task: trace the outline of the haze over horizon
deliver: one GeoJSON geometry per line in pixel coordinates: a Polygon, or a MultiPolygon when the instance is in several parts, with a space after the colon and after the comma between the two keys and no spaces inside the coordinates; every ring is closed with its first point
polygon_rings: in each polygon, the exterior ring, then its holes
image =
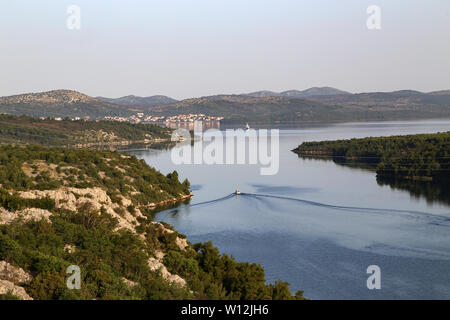
{"type": "MultiPolygon", "coordinates": [[[[303,89],[294,89],[277,91],[273,90],[265,90],[267,89],[252,91],[254,92],[236,92],[232,93],[220,92],[214,94],[198,96],[186,97],[179,99],[174,100],[182,101],[181,100],[214,96],[229,95],[246,95],[254,93],[263,92],[284,93],[290,91],[300,91],[300,92],[318,88],[320,89],[327,88],[336,89],[340,91],[347,92],[350,94],[373,93],[378,92],[387,92],[385,91],[372,91],[354,92],[343,90],[337,88],[326,86],[321,86],[319,87],[310,87],[303,89]]],[[[40,93],[54,91],[73,91],[88,95],[89,96],[95,98],[99,98],[116,99],[135,96],[141,98],[162,96],[163,97],[173,98],[169,96],[162,93],[149,94],[145,95],[128,94],[121,96],[111,96],[89,95],[79,90],[74,89],[60,88],[42,91],[30,92],[20,92],[5,96],[0,96],[0,98],[3,97],[19,95],[40,93]]],[[[439,90],[435,90],[424,92],[419,90],[405,89],[393,90],[394,91],[416,91],[424,93],[436,92],[441,91],[450,91],[445,89],[439,90]]],[[[311,96],[315,96],[312,93],[311,96]]],[[[305,99],[309,99],[306,96],[305,99]]]]}
{"type": "Polygon", "coordinates": [[[327,86],[354,93],[402,90],[406,89],[426,92],[450,89],[450,41],[446,41],[450,28],[450,2],[443,0],[424,1],[350,0],[344,4],[331,0],[310,2],[293,0],[206,1],[198,0],[195,4],[180,0],[166,1],[90,1],[84,0],[55,2],[48,0],[38,1],[15,0],[1,2],[0,7],[0,71],[0,96],[63,89],[75,90],[94,97],[99,96],[114,98],[130,95],[142,96],[163,95],[178,99],[223,94],[238,94],[264,90],[277,92],[327,86]],[[74,4],[81,8],[81,30],[70,30],[66,27],[67,7],[74,4]],[[381,30],[367,30],[367,6],[377,4],[381,9],[381,30]]]}

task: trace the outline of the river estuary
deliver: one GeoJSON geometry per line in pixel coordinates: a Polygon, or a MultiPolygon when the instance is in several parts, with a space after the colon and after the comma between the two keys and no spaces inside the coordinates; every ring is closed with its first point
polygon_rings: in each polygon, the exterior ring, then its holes
{"type": "Polygon", "coordinates": [[[181,180],[189,178],[194,196],[191,205],[222,198],[222,200],[158,213],[155,219],[171,224],[192,242],[212,241],[222,252],[232,255],[238,260],[260,263],[264,267],[269,283],[279,279],[291,283],[291,291],[304,290],[307,298],[318,299],[450,299],[450,208],[447,201],[432,200],[386,185],[378,185],[374,171],[340,165],[330,161],[298,158],[291,150],[304,141],[335,140],[334,139],[450,131],[450,120],[425,121],[352,123],[280,128],[280,164],[278,174],[269,176],[260,175],[260,167],[256,165],[174,165],[171,159],[171,150],[150,150],[133,151],[136,155],[165,174],[177,169],[181,180]],[[378,265],[381,271],[381,290],[369,290],[366,285],[367,269],[371,265],[378,265]],[[244,194],[227,196],[239,188],[244,194]]]}

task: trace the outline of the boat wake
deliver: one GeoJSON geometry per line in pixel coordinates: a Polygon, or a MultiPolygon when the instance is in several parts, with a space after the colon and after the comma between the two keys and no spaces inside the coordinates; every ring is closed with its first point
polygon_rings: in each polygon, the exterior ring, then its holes
{"type": "Polygon", "coordinates": [[[213,230],[220,233],[229,228],[231,224],[235,230],[249,230],[250,234],[258,230],[262,230],[266,233],[291,233],[303,239],[325,239],[345,248],[389,256],[399,256],[429,259],[450,260],[448,234],[450,226],[450,216],[440,215],[419,211],[369,207],[336,205],[273,194],[235,192],[220,198],[197,203],[184,205],[161,212],[162,216],[157,217],[159,221],[172,222],[171,212],[181,212],[185,209],[203,206],[213,206],[218,203],[234,199],[241,203],[229,203],[230,212],[226,206],[213,207],[211,221],[203,215],[208,215],[207,207],[198,211],[202,216],[200,224],[195,217],[181,216],[187,219],[179,222],[187,231],[191,227],[198,234],[209,234],[213,230]],[[249,213],[240,218],[239,214],[243,212],[249,213]],[[193,221],[197,221],[194,229],[192,225],[193,221]],[[228,213],[229,218],[221,216],[228,213]],[[213,218],[219,214],[222,218],[213,218]],[[292,201],[294,205],[285,204],[292,201]]]}
{"type": "Polygon", "coordinates": [[[200,206],[202,206],[224,201],[237,197],[260,198],[269,198],[282,200],[299,202],[303,204],[337,210],[351,212],[369,213],[388,214],[390,215],[395,214],[401,214],[405,217],[414,218],[420,218],[427,219],[427,222],[431,224],[450,227],[450,218],[443,216],[420,211],[383,208],[349,206],[335,205],[302,199],[275,195],[238,192],[240,193],[235,192],[220,198],[198,203],[185,205],[163,211],[161,213],[166,215],[179,210],[200,206]]]}

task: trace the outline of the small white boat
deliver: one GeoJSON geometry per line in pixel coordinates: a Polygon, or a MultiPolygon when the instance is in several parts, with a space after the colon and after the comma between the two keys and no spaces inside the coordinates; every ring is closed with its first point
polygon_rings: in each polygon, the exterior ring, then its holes
{"type": "Polygon", "coordinates": [[[241,195],[241,191],[238,189],[236,189],[235,194],[237,195],[241,195]]]}
{"type": "Polygon", "coordinates": [[[246,129],[246,131],[250,129],[250,127],[248,123],[246,123],[245,131],[246,129]]]}

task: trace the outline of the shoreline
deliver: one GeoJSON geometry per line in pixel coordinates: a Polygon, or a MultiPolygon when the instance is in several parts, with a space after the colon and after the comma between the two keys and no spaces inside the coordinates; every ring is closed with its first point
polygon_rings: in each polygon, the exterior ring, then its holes
{"type": "Polygon", "coordinates": [[[194,197],[194,193],[193,195],[192,191],[189,195],[185,195],[181,197],[167,200],[161,201],[157,203],[151,203],[147,205],[144,205],[142,206],[150,210],[154,210],[159,208],[160,207],[171,204],[174,204],[185,201],[194,197]]]}

